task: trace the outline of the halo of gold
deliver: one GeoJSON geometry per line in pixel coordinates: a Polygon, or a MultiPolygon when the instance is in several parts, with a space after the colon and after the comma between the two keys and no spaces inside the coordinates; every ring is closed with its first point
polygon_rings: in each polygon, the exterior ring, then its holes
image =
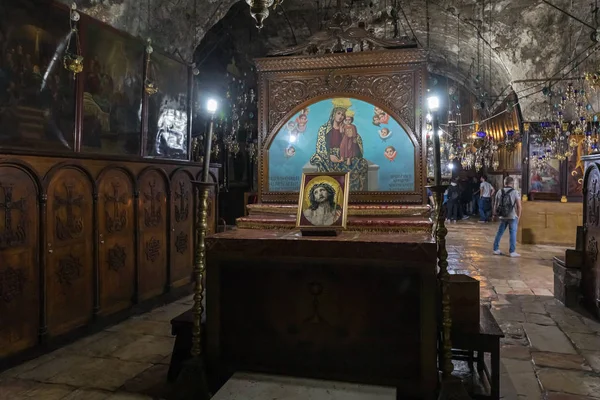
{"type": "Polygon", "coordinates": [[[305,186],[304,195],[302,206],[302,209],[305,210],[309,207],[310,203],[309,196],[314,186],[321,183],[326,183],[332,186],[335,192],[335,204],[341,206],[343,203],[343,192],[341,186],[337,180],[332,177],[326,176],[317,176],[309,181],[305,186]]]}

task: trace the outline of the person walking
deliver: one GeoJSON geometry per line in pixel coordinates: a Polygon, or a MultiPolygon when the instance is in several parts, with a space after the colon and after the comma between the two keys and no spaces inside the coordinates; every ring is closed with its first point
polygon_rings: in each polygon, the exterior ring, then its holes
{"type": "Polygon", "coordinates": [[[516,251],[517,229],[522,210],[520,196],[514,188],[514,179],[509,176],[504,179],[504,188],[498,191],[495,199],[496,206],[494,210],[494,217],[499,216],[500,222],[493,246],[493,254],[498,255],[504,254],[499,249],[500,241],[507,227],[509,228],[509,253],[510,257],[521,257],[516,251]]]}
{"type": "Polygon", "coordinates": [[[487,176],[483,175],[480,179],[481,183],[480,184],[479,196],[480,194],[479,203],[480,223],[484,223],[489,222],[492,214],[492,198],[495,194],[495,190],[491,184],[487,180],[487,176]]]}
{"type": "Polygon", "coordinates": [[[479,202],[480,184],[478,181],[477,177],[473,176],[471,181],[470,184],[470,191],[472,192],[472,196],[471,215],[478,215],[479,213],[479,202]]]}
{"type": "Polygon", "coordinates": [[[457,219],[459,219],[460,211],[459,213],[460,201],[460,190],[458,186],[456,181],[452,181],[450,186],[447,191],[448,193],[447,197],[448,201],[447,202],[448,218],[452,223],[456,223],[457,219]]]}

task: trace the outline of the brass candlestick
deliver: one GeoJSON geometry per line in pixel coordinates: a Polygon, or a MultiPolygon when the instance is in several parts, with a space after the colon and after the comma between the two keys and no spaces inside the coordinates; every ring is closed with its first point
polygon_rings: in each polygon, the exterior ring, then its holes
{"type": "Polygon", "coordinates": [[[204,279],[206,268],[206,251],[205,240],[208,229],[208,200],[210,193],[210,189],[216,185],[209,182],[193,182],[197,190],[198,200],[198,229],[196,230],[197,242],[195,257],[194,277],[195,277],[193,314],[193,336],[191,353],[193,357],[200,357],[202,353],[202,329],[201,324],[204,311],[204,307],[202,303],[204,298],[204,279]]]}
{"type": "Polygon", "coordinates": [[[443,195],[448,186],[442,185],[441,166],[441,154],[439,132],[439,122],[437,112],[439,108],[439,100],[433,96],[428,99],[429,107],[431,111],[433,130],[432,136],[434,159],[434,177],[435,185],[431,187],[434,194],[436,209],[436,224],[434,233],[437,245],[438,271],[438,279],[440,283],[442,330],[442,346],[440,354],[440,367],[442,371],[442,384],[438,399],[470,399],[460,379],[453,377],[452,348],[451,333],[452,327],[451,308],[449,292],[449,277],[446,244],[447,229],[445,225],[445,213],[443,207],[443,195]]]}
{"type": "Polygon", "coordinates": [[[207,381],[205,365],[202,352],[202,319],[204,312],[204,307],[202,303],[204,299],[204,276],[206,269],[206,251],[205,240],[208,229],[208,200],[211,188],[216,187],[216,184],[209,181],[210,156],[212,140],[214,113],[217,107],[216,101],[209,100],[208,109],[211,114],[209,133],[206,141],[202,177],[202,181],[196,181],[192,182],[196,189],[197,197],[196,244],[194,271],[195,283],[194,290],[193,321],[191,359],[185,363],[180,375],[174,398],[178,400],[209,400],[211,396],[207,381]]]}

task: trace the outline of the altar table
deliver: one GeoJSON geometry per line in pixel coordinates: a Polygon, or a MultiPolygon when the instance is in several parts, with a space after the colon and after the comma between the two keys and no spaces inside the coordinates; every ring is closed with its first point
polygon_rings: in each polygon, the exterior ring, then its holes
{"type": "Polygon", "coordinates": [[[222,385],[237,370],[396,387],[399,398],[434,398],[437,385],[436,350],[436,246],[429,235],[344,232],[336,237],[304,237],[297,231],[252,230],[240,229],[207,237],[207,352],[209,368],[220,376],[222,385]]]}

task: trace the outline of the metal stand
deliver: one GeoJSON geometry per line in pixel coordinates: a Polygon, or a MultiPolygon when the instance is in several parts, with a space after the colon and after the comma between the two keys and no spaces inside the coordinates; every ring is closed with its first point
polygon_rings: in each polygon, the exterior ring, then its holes
{"type": "Polygon", "coordinates": [[[205,239],[208,229],[207,211],[210,189],[214,187],[215,183],[194,181],[193,183],[197,190],[199,197],[198,207],[197,242],[194,271],[195,280],[193,314],[193,329],[191,358],[185,362],[176,384],[176,388],[174,398],[179,400],[209,400],[211,396],[206,375],[205,364],[202,353],[202,318],[204,311],[203,301],[204,297],[204,287],[203,280],[206,268],[206,256],[205,239]]]}

